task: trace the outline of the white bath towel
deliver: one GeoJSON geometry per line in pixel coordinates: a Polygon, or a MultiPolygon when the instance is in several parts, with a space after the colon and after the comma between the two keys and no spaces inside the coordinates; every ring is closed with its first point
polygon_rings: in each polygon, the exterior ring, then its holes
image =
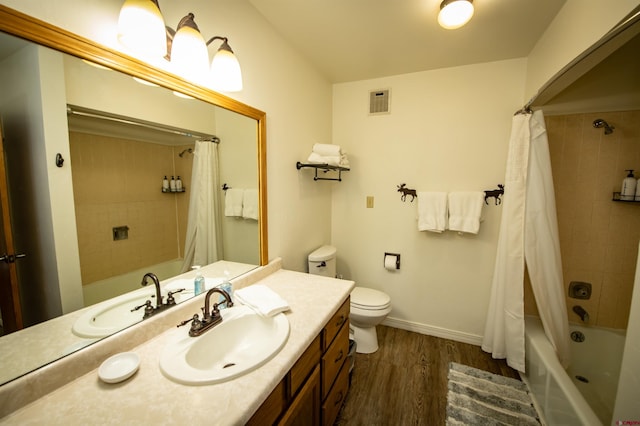
{"type": "Polygon", "coordinates": [[[235,291],[234,296],[236,300],[245,305],[250,307],[263,316],[273,316],[281,312],[289,310],[289,306],[287,302],[275,292],[266,286],[259,284],[255,284],[235,291]]]}
{"type": "Polygon", "coordinates": [[[243,218],[248,219],[258,220],[259,214],[259,198],[257,189],[246,189],[244,192],[242,214],[243,218]]]}
{"type": "Polygon", "coordinates": [[[449,223],[449,230],[477,234],[479,230],[483,204],[484,202],[484,196],[483,192],[453,192],[448,195],[449,223]]]}
{"type": "Polygon", "coordinates": [[[242,189],[230,188],[225,191],[225,216],[234,217],[238,217],[242,216],[243,210],[243,206],[244,190],[242,189]]]}
{"type": "Polygon", "coordinates": [[[447,192],[418,192],[418,227],[419,231],[427,231],[441,233],[446,229],[447,223],[447,192]]]}
{"type": "Polygon", "coordinates": [[[341,147],[339,145],[329,144],[325,144],[317,143],[313,145],[312,151],[323,157],[340,157],[342,153],[341,147]]]}

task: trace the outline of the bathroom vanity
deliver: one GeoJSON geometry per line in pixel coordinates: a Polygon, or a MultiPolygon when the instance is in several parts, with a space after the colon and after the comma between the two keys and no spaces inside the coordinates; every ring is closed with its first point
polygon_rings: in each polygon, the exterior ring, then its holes
{"type": "Polygon", "coordinates": [[[286,424],[333,424],[348,389],[348,330],[349,296],[354,282],[282,270],[278,259],[269,264],[233,281],[235,289],[258,283],[265,285],[285,299],[291,308],[286,314],[290,327],[289,339],[279,353],[255,370],[226,382],[204,386],[187,386],[172,381],[163,375],[159,367],[160,355],[177,323],[199,312],[204,302],[204,294],[158,315],[152,321],[145,321],[66,358],[41,369],[0,388],[1,424],[97,424],[107,422],[117,424],[217,424],[224,425],[281,423],[286,424]],[[98,367],[109,355],[124,351],[135,352],[140,358],[140,369],[130,378],[120,383],[108,384],[98,379],[98,367]],[[6,401],[23,398],[37,388],[38,384],[51,387],[52,391],[13,411],[6,401]],[[91,366],[84,374],[74,380],[65,379],[77,368],[86,364],[91,366]],[[146,336],[144,341],[136,343],[136,336],[146,336]]]}

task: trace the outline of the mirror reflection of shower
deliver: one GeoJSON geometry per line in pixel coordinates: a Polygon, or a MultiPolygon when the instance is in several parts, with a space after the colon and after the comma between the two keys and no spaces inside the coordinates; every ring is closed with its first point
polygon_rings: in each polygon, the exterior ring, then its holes
{"type": "Polygon", "coordinates": [[[604,128],[604,135],[608,135],[612,134],[615,128],[615,127],[608,124],[605,120],[601,119],[595,119],[593,123],[593,127],[596,128],[604,128]]]}
{"type": "Polygon", "coordinates": [[[193,153],[193,149],[191,148],[187,148],[189,149],[186,149],[182,151],[178,154],[181,158],[182,157],[187,153],[191,154],[193,153]]]}

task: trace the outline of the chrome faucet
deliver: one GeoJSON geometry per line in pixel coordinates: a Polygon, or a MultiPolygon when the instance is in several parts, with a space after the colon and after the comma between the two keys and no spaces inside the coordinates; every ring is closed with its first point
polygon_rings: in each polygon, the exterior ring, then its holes
{"type": "Polygon", "coordinates": [[[222,317],[219,310],[219,303],[213,303],[213,308],[210,312],[210,298],[215,293],[221,294],[225,299],[226,307],[232,307],[233,303],[229,294],[224,290],[215,286],[207,292],[205,296],[205,306],[202,308],[203,312],[203,317],[201,321],[197,313],[191,318],[178,324],[179,327],[188,323],[191,322],[191,327],[189,332],[189,336],[194,337],[200,336],[202,334],[206,331],[222,321],[222,317]]]}
{"type": "Polygon", "coordinates": [[[572,310],[579,316],[584,323],[587,323],[589,320],[589,315],[586,310],[582,307],[578,305],[574,306],[573,306],[572,310]]]}

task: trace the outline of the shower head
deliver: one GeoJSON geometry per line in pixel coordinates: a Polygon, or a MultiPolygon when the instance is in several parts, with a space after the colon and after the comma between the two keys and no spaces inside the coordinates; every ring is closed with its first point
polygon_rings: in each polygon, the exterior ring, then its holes
{"type": "Polygon", "coordinates": [[[601,119],[595,119],[593,123],[593,127],[598,128],[604,128],[604,134],[607,135],[612,134],[615,128],[614,126],[610,126],[605,120],[601,119]]]}
{"type": "Polygon", "coordinates": [[[178,154],[181,158],[182,157],[186,154],[184,153],[191,153],[189,154],[193,153],[193,149],[191,148],[187,148],[189,149],[186,149],[182,151],[178,154]]]}

